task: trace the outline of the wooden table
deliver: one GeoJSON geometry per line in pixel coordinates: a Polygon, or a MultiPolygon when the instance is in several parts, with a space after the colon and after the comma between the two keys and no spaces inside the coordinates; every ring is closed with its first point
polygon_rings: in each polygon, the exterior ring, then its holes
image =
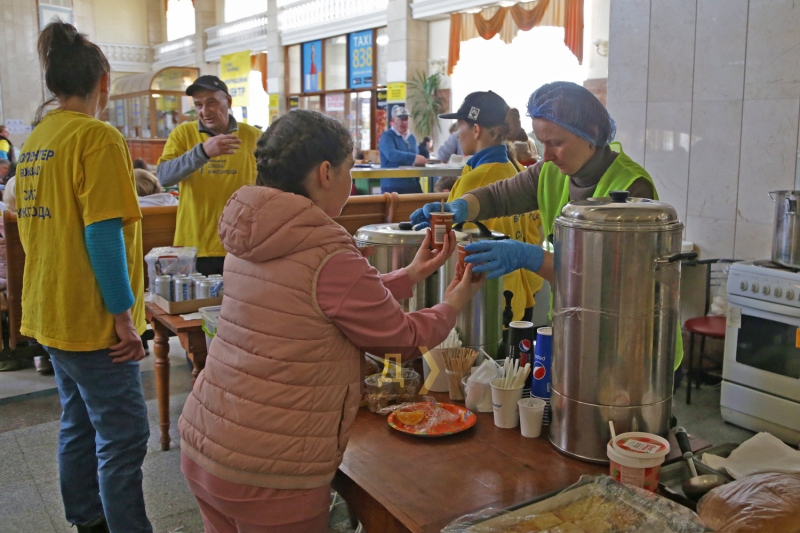
{"type": "MultiPolygon", "coordinates": [[[[489,507],[505,508],[566,487],[576,482],[581,475],[596,475],[608,472],[608,467],[575,460],[560,453],[547,440],[546,429],[538,440],[523,438],[519,430],[495,428],[492,413],[479,413],[477,425],[461,434],[440,438],[421,438],[403,434],[389,427],[385,416],[376,415],[363,408],[358,413],[344,458],[332,485],[343,497],[367,531],[384,533],[407,532],[419,533],[436,532],[458,517],[489,507]]],[[[692,439],[693,451],[711,446],[708,442],[692,439]]],[[[679,460],[676,441],[671,437],[673,451],[667,461],[679,460]]],[[[441,401],[447,401],[447,394],[433,394],[441,401]]]]}
{"type": "Polygon", "coordinates": [[[200,371],[204,368],[206,357],[206,346],[205,335],[202,329],[202,320],[185,320],[177,315],[170,315],[154,303],[145,303],[146,319],[154,330],[155,374],[161,436],[160,440],[162,451],[168,451],[170,447],[169,429],[170,425],[169,406],[169,386],[170,372],[169,349],[169,332],[173,333],[179,338],[181,345],[186,351],[193,364],[192,385],[200,371]]]}

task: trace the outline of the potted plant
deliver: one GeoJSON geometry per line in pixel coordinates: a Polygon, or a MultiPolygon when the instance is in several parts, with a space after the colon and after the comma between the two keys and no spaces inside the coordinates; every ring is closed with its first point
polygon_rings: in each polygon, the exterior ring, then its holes
{"type": "Polygon", "coordinates": [[[411,116],[414,122],[416,132],[420,138],[425,136],[434,137],[439,128],[438,115],[444,112],[444,103],[439,94],[441,82],[441,76],[438,72],[426,77],[424,72],[418,71],[408,84],[411,89],[409,99],[411,106],[411,116]]]}

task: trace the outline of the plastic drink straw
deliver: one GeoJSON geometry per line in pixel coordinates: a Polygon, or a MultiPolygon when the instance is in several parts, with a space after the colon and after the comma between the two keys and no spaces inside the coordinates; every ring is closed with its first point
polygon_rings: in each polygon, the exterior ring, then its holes
{"type": "Polygon", "coordinates": [[[609,426],[612,438],[612,443],[615,439],[616,438],[614,425],[612,420],[609,420],[609,426]]]}
{"type": "Polygon", "coordinates": [[[444,200],[441,200],[441,213],[444,213],[445,212],[444,207],[444,200]]]}

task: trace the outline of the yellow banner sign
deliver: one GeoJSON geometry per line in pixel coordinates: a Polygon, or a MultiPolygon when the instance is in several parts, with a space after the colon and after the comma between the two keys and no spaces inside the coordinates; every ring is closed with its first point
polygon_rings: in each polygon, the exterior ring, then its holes
{"type": "Polygon", "coordinates": [[[406,102],[406,82],[395,82],[387,84],[387,103],[406,102]]]}
{"type": "Polygon", "coordinates": [[[251,61],[250,58],[250,50],[232,54],[222,55],[220,61],[220,77],[226,84],[233,101],[232,107],[245,107],[249,105],[249,78],[251,61]]]}
{"type": "Polygon", "coordinates": [[[270,94],[269,97],[269,108],[272,109],[276,109],[280,108],[279,101],[280,103],[279,94],[270,94]]]}

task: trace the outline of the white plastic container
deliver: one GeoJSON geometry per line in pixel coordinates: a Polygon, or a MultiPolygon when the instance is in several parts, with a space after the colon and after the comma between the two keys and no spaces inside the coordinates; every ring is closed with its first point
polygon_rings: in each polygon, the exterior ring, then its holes
{"type": "Polygon", "coordinates": [[[209,307],[203,307],[199,309],[203,321],[202,328],[205,334],[207,351],[210,349],[210,345],[217,331],[218,318],[219,318],[221,306],[211,306],[209,307]]]}
{"type": "Polygon", "coordinates": [[[657,490],[661,466],[670,451],[670,446],[667,440],[655,434],[636,432],[630,432],[617,435],[615,439],[607,444],[607,455],[610,461],[610,476],[619,482],[653,492],[657,490]]]}
{"type": "Polygon", "coordinates": [[[504,378],[497,378],[491,381],[492,400],[495,425],[500,428],[516,428],[519,424],[519,410],[518,401],[521,400],[523,387],[522,385],[515,389],[505,389],[500,387],[504,378]]]}
{"type": "Polygon", "coordinates": [[[522,436],[528,438],[538,438],[541,434],[544,411],[547,404],[545,400],[533,397],[518,400],[520,423],[522,436]]]}

